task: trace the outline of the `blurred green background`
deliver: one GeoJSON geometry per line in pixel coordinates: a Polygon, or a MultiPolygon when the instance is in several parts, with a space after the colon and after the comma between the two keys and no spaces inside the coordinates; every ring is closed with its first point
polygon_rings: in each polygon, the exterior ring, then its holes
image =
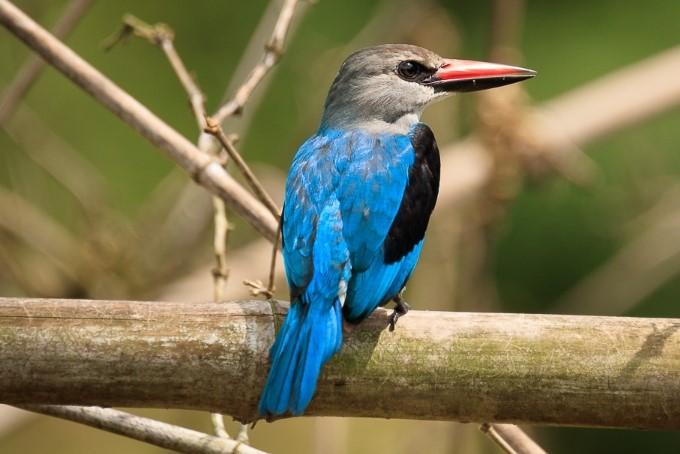
{"type": "MultiPolygon", "coordinates": [[[[583,313],[667,317],[680,317],[680,237],[674,232],[680,219],[680,109],[675,108],[590,143],[584,150],[596,170],[585,184],[574,184],[550,171],[515,181],[519,191],[502,203],[485,201],[460,211],[439,206],[424,257],[407,296],[414,308],[583,313]],[[492,204],[496,215],[485,216],[492,204]]],[[[54,71],[48,68],[31,90],[20,110],[0,131],[0,235],[0,295],[111,298],[141,298],[161,295],[164,285],[212,262],[210,211],[173,219],[172,210],[189,180],[136,133],[54,71]],[[7,226],[20,212],[13,193],[78,243],[76,251],[45,251],[7,226]],[[51,173],[38,149],[53,154],[65,152],[92,172],[74,179],[93,186],[80,203],[51,173]],[[173,237],[174,219],[184,219],[182,237],[173,237]]],[[[383,42],[407,42],[428,47],[443,55],[471,59],[489,59],[494,2],[375,0],[319,1],[307,8],[279,66],[248,105],[243,118],[230,120],[226,130],[239,132],[241,152],[276,194],[297,146],[317,127],[326,91],[342,59],[355,48],[383,42]]],[[[101,42],[120,28],[122,14],[131,13],[147,22],[167,22],[176,32],[175,46],[207,96],[209,112],[218,107],[225,91],[244,77],[235,71],[267,6],[267,1],[97,1],[66,42],[85,58],[190,139],[198,135],[185,95],[160,51],[135,37],[104,53],[101,42]]],[[[523,86],[534,105],[616,70],[680,44],[680,6],[676,0],[571,2],[533,1],[524,4],[513,61],[539,71],[539,77],[523,86]]],[[[500,450],[476,430],[476,425],[432,422],[328,418],[302,418],[270,424],[259,423],[250,436],[257,448],[276,453],[321,452],[325,453],[370,452],[494,453],[500,450]]],[[[38,416],[0,430],[0,453],[48,452],[151,453],[160,449],[70,423],[38,416]]],[[[549,452],[678,452],[680,435],[674,433],[560,428],[531,428],[531,432],[549,452]]],[[[477,96],[465,95],[433,107],[425,116],[442,146],[477,129],[477,96]]],[[[6,31],[0,29],[0,91],[8,85],[30,52],[6,31]]],[[[16,3],[42,24],[52,25],[67,3],[63,1],[29,0],[16,3]]],[[[153,410],[140,413],[210,432],[207,413],[153,410]]],[[[248,226],[232,218],[236,226],[229,244],[234,249],[256,237],[248,226]]],[[[27,219],[17,228],[50,243],[53,232],[33,232],[27,219]]],[[[257,35],[254,57],[246,55],[246,70],[255,62],[268,32],[257,35]]]]}

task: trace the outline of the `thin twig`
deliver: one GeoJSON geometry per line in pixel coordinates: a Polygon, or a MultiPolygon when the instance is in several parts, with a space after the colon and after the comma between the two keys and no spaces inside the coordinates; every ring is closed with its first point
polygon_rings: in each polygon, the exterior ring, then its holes
{"type": "Polygon", "coordinates": [[[265,47],[265,52],[260,62],[256,65],[236,92],[233,98],[221,107],[213,116],[218,123],[222,123],[224,119],[232,115],[240,114],[247,101],[255,89],[263,79],[276,64],[279,60],[283,51],[286,36],[290,27],[296,6],[300,0],[285,0],[269,41],[265,47]]]}
{"type": "Polygon", "coordinates": [[[546,454],[546,451],[542,449],[539,445],[517,426],[512,424],[494,423],[495,424],[484,423],[480,426],[480,430],[485,433],[508,454],[546,454]]]}
{"type": "MultiPolygon", "coordinates": [[[[154,235],[154,244],[175,244],[179,239],[185,245],[189,245],[193,234],[200,232],[207,224],[208,218],[212,219],[212,213],[208,213],[203,202],[199,196],[199,190],[194,187],[191,182],[187,182],[179,197],[175,198],[177,204],[171,210],[169,216],[160,226],[169,238],[168,242],[154,235]],[[177,226],[178,221],[183,228],[179,229],[180,234],[170,230],[167,226],[177,226]],[[186,215],[185,210],[191,210],[191,215],[186,215]],[[189,230],[190,235],[185,235],[184,230],[189,230]]],[[[240,59],[220,102],[225,102],[238,86],[236,80],[244,79],[256,61],[260,61],[262,44],[271,35],[271,31],[278,16],[280,7],[278,0],[272,0],[267,7],[240,59]]],[[[234,122],[229,125],[229,130],[246,131],[255,110],[261,99],[257,92],[248,101],[249,109],[234,122]]],[[[221,146],[215,138],[201,131],[198,144],[201,151],[216,153],[221,151],[221,146]]],[[[302,14],[306,11],[306,7],[311,2],[302,2],[297,8],[295,16],[289,27],[288,34],[288,40],[298,28],[302,14]]],[[[251,276],[259,271],[254,268],[252,272],[242,272],[243,261],[235,260],[240,266],[235,271],[241,275],[234,281],[241,282],[246,276],[251,276]]],[[[272,80],[265,77],[260,84],[259,93],[272,80]]],[[[155,232],[158,224],[147,223],[149,232],[155,232]]],[[[228,136],[233,143],[237,144],[238,136],[229,132],[228,136]]],[[[193,292],[199,293],[205,289],[202,285],[193,292]]],[[[158,203],[151,202],[150,206],[154,208],[158,203]]],[[[212,212],[212,200],[208,211],[212,212]]],[[[146,218],[154,219],[152,214],[146,218]]],[[[149,263],[158,263],[152,259],[149,263]]],[[[233,268],[229,274],[235,273],[233,268]]],[[[223,128],[227,128],[223,122],[223,128]]],[[[212,296],[207,296],[204,300],[212,296]]]]}
{"type": "Polygon", "coordinates": [[[250,443],[248,432],[250,425],[248,424],[240,424],[239,430],[237,434],[236,440],[239,442],[249,445],[250,443]]]}
{"type": "Polygon", "coordinates": [[[230,228],[226,214],[226,208],[223,201],[219,198],[213,197],[214,217],[214,239],[213,243],[216,266],[213,270],[214,294],[214,301],[220,303],[223,299],[224,287],[228,278],[229,272],[226,261],[228,238],[228,233],[230,228]]]}
{"type": "Polygon", "coordinates": [[[276,236],[271,248],[271,256],[267,287],[258,279],[254,280],[248,279],[242,281],[244,285],[250,288],[250,292],[252,296],[263,296],[267,299],[271,299],[275,296],[276,266],[278,255],[278,251],[281,238],[282,218],[280,218],[276,236]]]}
{"type": "MultiPolygon", "coordinates": [[[[28,92],[38,77],[45,66],[45,62],[36,55],[31,55],[17,73],[14,79],[9,85],[5,91],[0,102],[0,125],[4,126],[6,122],[12,115],[21,101],[28,92]]],[[[82,18],[91,5],[92,0],[72,0],[66,7],[62,15],[51,30],[55,37],[62,39],[69,35],[82,18]]]]}
{"type": "Polygon", "coordinates": [[[273,201],[231,141],[224,133],[219,123],[214,118],[206,117],[206,127],[204,131],[216,137],[222,145],[230,157],[235,163],[251,188],[257,197],[269,210],[272,215],[278,220],[280,217],[280,210],[273,201]]]}
{"type": "MultiPolygon", "coordinates": [[[[227,258],[228,236],[230,228],[226,212],[226,208],[223,200],[218,197],[212,197],[214,212],[214,231],[213,244],[216,266],[212,269],[213,281],[213,298],[214,302],[219,303],[223,302],[225,285],[229,275],[229,269],[227,265],[227,258]]],[[[217,436],[231,438],[224,424],[224,418],[222,414],[213,412],[211,415],[214,431],[217,436]]]]}
{"type": "MultiPolygon", "coordinates": [[[[266,282],[267,278],[264,265],[270,259],[272,244],[264,239],[260,238],[230,252],[228,259],[228,264],[230,268],[230,278],[235,282],[240,282],[253,277],[259,278],[262,282],[266,282]]],[[[212,279],[208,277],[213,265],[203,266],[192,272],[167,284],[160,292],[158,298],[165,301],[187,301],[196,302],[207,301],[212,298],[212,279]]],[[[228,286],[224,294],[225,300],[232,300],[244,296],[243,289],[237,286],[228,286]]],[[[284,277],[282,267],[277,267],[275,275],[276,281],[284,277]]]]}
{"type": "Polygon", "coordinates": [[[161,23],[151,25],[132,15],[128,14],[123,17],[124,27],[119,33],[106,47],[110,48],[130,33],[131,33],[161,48],[168,60],[173,70],[187,94],[199,129],[202,130],[205,126],[205,98],[202,92],[187,69],[174,46],[174,32],[168,25],[161,23]]]}
{"type": "Polygon", "coordinates": [[[487,423],[483,423],[480,427],[480,430],[488,435],[490,439],[494,441],[503,451],[509,454],[518,454],[508,442],[502,437],[498,434],[491,424],[487,423]]]}
{"type": "Polygon", "coordinates": [[[212,436],[200,432],[109,408],[95,407],[40,405],[27,405],[20,408],[34,412],[69,420],[138,440],[167,449],[189,454],[223,454],[227,453],[240,454],[264,454],[264,452],[232,439],[212,436]]]}
{"type": "Polygon", "coordinates": [[[276,237],[274,242],[272,246],[272,252],[270,266],[268,285],[268,290],[273,297],[275,293],[276,267],[279,246],[282,236],[282,224],[283,220],[282,216],[279,220],[279,224],[276,237]]]}
{"type": "Polygon", "coordinates": [[[222,414],[218,413],[210,413],[211,421],[213,425],[213,429],[216,436],[223,438],[231,438],[229,434],[226,430],[224,423],[224,418],[222,414]]]}

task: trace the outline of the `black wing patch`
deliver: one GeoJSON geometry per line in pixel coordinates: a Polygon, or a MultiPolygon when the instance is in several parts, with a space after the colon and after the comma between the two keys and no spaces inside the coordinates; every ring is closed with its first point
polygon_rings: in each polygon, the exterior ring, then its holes
{"type": "Polygon", "coordinates": [[[424,237],[430,217],[435,205],[438,194],[440,174],[440,162],[439,151],[433,133],[427,125],[421,123],[417,125],[412,136],[411,141],[415,154],[415,161],[409,170],[408,181],[399,209],[391,226],[384,244],[384,262],[388,264],[397,262],[411,251],[424,237]]]}

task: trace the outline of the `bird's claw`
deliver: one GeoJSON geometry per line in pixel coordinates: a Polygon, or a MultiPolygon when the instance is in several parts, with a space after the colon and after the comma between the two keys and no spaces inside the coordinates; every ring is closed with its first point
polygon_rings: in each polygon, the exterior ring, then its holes
{"type": "Polygon", "coordinates": [[[394,301],[396,304],[394,310],[389,317],[388,322],[389,320],[389,331],[394,331],[397,322],[400,317],[406,315],[410,308],[409,304],[399,296],[394,299],[394,301]]]}

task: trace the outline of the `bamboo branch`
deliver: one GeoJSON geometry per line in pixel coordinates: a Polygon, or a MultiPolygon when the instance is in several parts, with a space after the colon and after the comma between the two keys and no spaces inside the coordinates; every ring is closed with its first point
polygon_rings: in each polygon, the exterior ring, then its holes
{"type": "Polygon", "coordinates": [[[151,419],[142,417],[114,409],[97,407],[57,406],[47,405],[28,405],[19,407],[34,412],[69,420],[141,441],[167,449],[189,454],[223,454],[227,453],[242,454],[265,454],[264,452],[232,439],[211,436],[197,431],[151,419]]]}
{"type": "Polygon", "coordinates": [[[163,151],[194,178],[197,182],[214,194],[218,195],[265,237],[273,241],[278,224],[264,206],[228,175],[216,159],[205,154],[127,93],[120,88],[46,31],[7,0],[0,0],[0,23],[73,81],[145,137],[149,141],[163,151]]]}
{"type": "MultiPolygon", "coordinates": [[[[20,69],[14,79],[6,89],[0,102],[0,125],[4,125],[14,112],[20,102],[28,92],[44,67],[46,63],[36,55],[32,55],[24,64],[20,69]]],[[[70,34],[91,5],[92,0],[72,0],[65,9],[64,12],[52,29],[54,36],[60,39],[63,39],[70,34]]]]}
{"type": "MultiPolygon", "coordinates": [[[[388,311],[380,309],[348,335],[342,350],[325,368],[308,415],[352,416],[659,429],[680,429],[680,319],[668,319],[410,311],[393,333],[386,330],[388,311]]],[[[219,411],[246,422],[255,419],[258,395],[266,376],[267,353],[275,332],[271,302],[257,301],[215,304],[29,299],[0,299],[0,388],[0,400],[14,405],[51,404],[179,408],[219,411]]],[[[274,302],[275,316],[283,317],[285,310],[274,302]]]]}

